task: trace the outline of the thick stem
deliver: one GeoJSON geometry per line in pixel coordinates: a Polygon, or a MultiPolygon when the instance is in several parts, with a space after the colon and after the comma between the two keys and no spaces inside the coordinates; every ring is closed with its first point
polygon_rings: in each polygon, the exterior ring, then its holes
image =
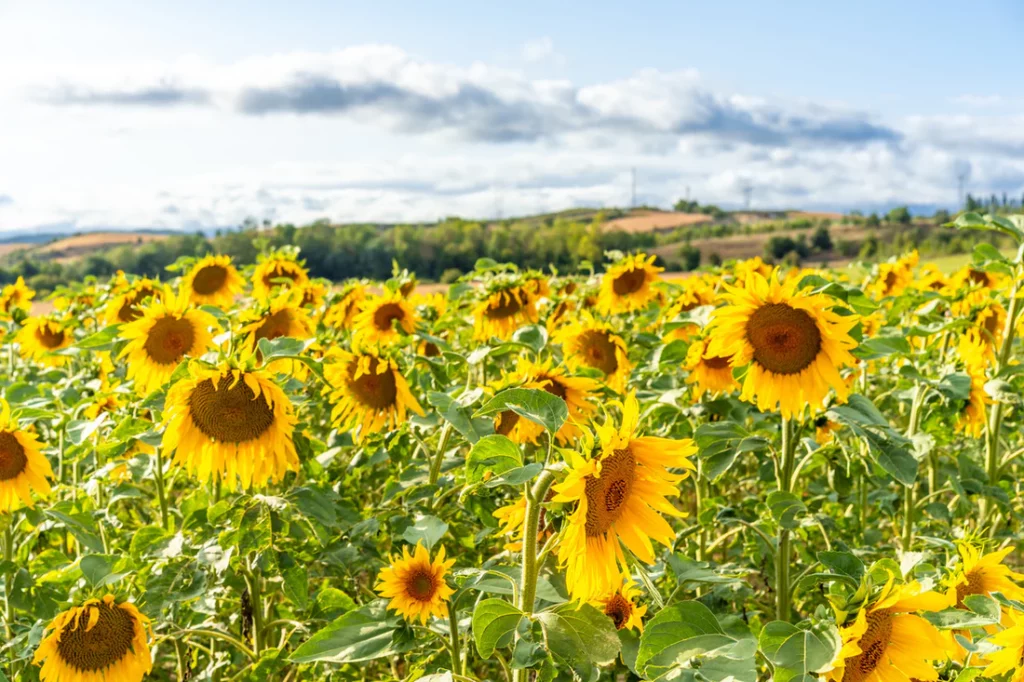
{"type": "MultiPolygon", "coordinates": [[[[913,529],[915,517],[915,508],[914,501],[915,485],[912,483],[905,486],[904,493],[903,516],[903,525],[901,539],[901,545],[904,552],[910,551],[911,544],[913,539],[913,529]]],[[[922,409],[926,396],[927,388],[922,384],[917,384],[913,395],[909,420],[906,435],[908,439],[912,439],[919,431],[922,414],[922,409]]]]}
{"type": "Polygon", "coordinates": [[[444,456],[451,433],[452,429],[451,422],[445,424],[441,433],[439,445],[434,458],[431,464],[428,481],[430,485],[436,484],[439,478],[444,456]]]}
{"type": "MultiPolygon", "coordinates": [[[[13,610],[11,602],[11,590],[14,576],[14,572],[10,571],[5,575],[4,596],[5,633],[7,641],[13,640],[13,610]]],[[[14,532],[13,528],[14,522],[13,518],[8,519],[8,524],[4,530],[4,538],[3,555],[5,563],[12,563],[14,555],[14,532]]],[[[12,657],[15,652],[11,649],[12,657]]]]}
{"type": "Polygon", "coordinates": [[[451,604],[448,609],[451,648],[450,650],[452,666],[452,672],[455,674],[463,674],[461,659],[459,632],[457,618],[457,611],[454,604],[451,604]]]}
{"type": "Polygon", "coordinates": [[[252,630],[253,638],[253,653],[256,660],[258,660],[262,651],[263,635],[262,631],[263,627],[263,608],[260,581],[260,577],[247,569],[243,574],[249,592],[253,621],[253,626],[252,630]]]}
{"type": "MultiPolygon", "coordinates": [[[[532,614],[536,596],[536,585],[538,574],[537,553],[537,539],[541,509],[550,487],[554,481],[554,474],[546,469],[539,474],[531,489],[527,483],[526,498],[527,502],[523,541],[521,587],[518,608],[528,616],[532,614]]],[[[526,669],[514,669],[513,674],[513,682],[524,682],[527,678],[528,673],[526,669]]]]}
{"type": "MultiPolygon", "coordinates": [[[[776,560],[776,619],[789,622],[791,616],[790,574],[791,544],[790,531],[780,526],[778,530],[776,560]]],[[[784,418],[782,422],[782,432],[781,457],[777,468],[778,476],[777,484],[780,492],[793,493],[793,475],[795,467],[795,454],[797,443],[797,423],[791,419],[784,418]]]]}
{"type": "Polygon", "coordinates": [[[171,530],[169,523],[169,513],[164,484],[162,451],[162,447],[158,446],[156,449],[155,476],[155,480],[160,508],[162,527],[166,530],[171,530]]]}

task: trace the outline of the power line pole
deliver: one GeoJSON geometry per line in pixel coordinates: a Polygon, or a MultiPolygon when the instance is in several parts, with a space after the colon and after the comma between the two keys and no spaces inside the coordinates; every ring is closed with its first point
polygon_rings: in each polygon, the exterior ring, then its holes
{"type": "Polygon", "coordinates": [[[965,197],[964,193],[967,176],[967,171],[960,171],[957,176],[958,182],[958,205],[961,211],[965,208],[965,197]]]}
{"type": "Polygon", "coordinates": [[[744,198],[744,210],[749,211],[751,203],[751,199],[753,188],[751,184],[747,183],[741,188],[744,198]]]}

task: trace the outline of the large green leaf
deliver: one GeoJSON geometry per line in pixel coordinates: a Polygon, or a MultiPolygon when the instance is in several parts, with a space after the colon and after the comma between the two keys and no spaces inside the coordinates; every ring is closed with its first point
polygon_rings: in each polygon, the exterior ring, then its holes
{"type": "Polygon", "coordinates": [[[555,659],[583,679],[588,679],[594,666],[605,665],[614,661],[620,650],[621,645],[614,626],[609,617],[588,604],[579,606],[567,603],[538,614],[537,619],[541,625],[545,645],[555,659]]]}
{"type": "Polygon", "coordinates": [[[493,424],[491,419],[481,419],[472,417],[467,406],[472,404],[474,396],[468,396],[464,395],[458,400],[445,393],[437,392],[429,392],[427,397],[429,404],[435,407],[444,419],[448,422],[470,443],[475,443],[484,436],[493,433],[493,424]]]}
{"type": "Polygon", "coordinates": [[[466,478],[468,483],[476,483],[484,480],[486,474],[497,476],[523,465],[522,453],[518,445],[505,436],[498,434],[493,434],[484,437],[475,443],[471,449],[466,461],[466,478]]]}
{"type": "Polygon", "coordinates": [[[521,611],[506,600],[493,598],[480,601],[474,610],[472,618],[472,633],[480,656],[486,659],[491,657],[496,648],[502,648],[510,644],[514,633],[523,615],[521,611]]]}
{"type": "Polygon", "coordinates": [[[916,481],[918,470],[918,462],[911,453],[911,441],[894,431],[887,420],[881,414],[870,400],[858,394],[850,396],[847,404],[832,407],[828,412],[829,418],[850,427],[857,436],[865,440],[879,465],[899,482],[905,485],[911,485],[916,481]]]}
{"type": "Polygon", "coordinates": [[[763,628],[758,639],[761,651],[774,667],[773,681],[784,682],[815,679],[815,674],[829,666],[841,646],[841,639],[835,626],[830,623],[814,624],[804,630],[784,621],[772,621],[763,628]]]}
{"type": "Polygon", "coordinates": [[[422,543],[429,551],[444,535],[448,529],[448,524],[434,516],[429,515],[425,515],[418,518],[413,525],[406,528],[403,534],[403,539],[410,544],[415,546],[418,543],[422,543]]]}
{"type": "Polygon", "coordinates": [[[661,610],[646,626],[641,638],[636,664],[637,670],[650,677],[664,673],[669,669],[685,665],[700,669],[703,679],[718,680],[732,679],[753,682],[756,678],[754,660],[757,644],[752,636],[726,632],[714,614],[704,605],[695,601],[684,601],[661,610]],[[691,665],[696,658],[698,665],[691,665]]]}
{"type": "Polygon", "coordinates": [[[362,609],[343,615],[315,634],[298,648],[291,656],[291,660],[298,663],[310,663],[320,661],[338,663],[353,663],[371,660],[399,653],[407,648],[396,643],[395,636],[397,629],[395,621],[380,614],[371,615],[369,609],[362,609]]]}
{"type": "Polygon", "coordinates": [[[568,417],[568,409],[564,400],[542,389],[513,388],[500,392],[484,404],[474,416],[485,416],[509,410],[520,416],[543,426],[552,434],[558,431],[568,417]]]}

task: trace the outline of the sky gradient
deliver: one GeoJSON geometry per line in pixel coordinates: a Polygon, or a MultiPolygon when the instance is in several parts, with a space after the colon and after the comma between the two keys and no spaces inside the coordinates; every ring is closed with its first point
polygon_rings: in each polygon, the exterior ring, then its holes
{"type": "Polygon", "coordinates": [[[833,3],[678,2],[590,3],[352,3],[305,1],[282,3],[128,2],[101,0],[92,3],[0,0],[0,231],[113,227],[207,229],[238,224],[246,217],[302,223],[325,217],[337,221],[420,221],[451,215],[487,218],[582,206],[628,205],[630,168],[637,168],[638,202],[667,206],[687,191],[697,200],[736,207],[749,184],[754,208],[879,209],[904,203],[923,208],[956,206],[958,173],[975,194],[1024,194],[1024,106],[1017,69],[1024,61],[1024,5],[1012,2],[865,2],[843,8],[833,3]]]}

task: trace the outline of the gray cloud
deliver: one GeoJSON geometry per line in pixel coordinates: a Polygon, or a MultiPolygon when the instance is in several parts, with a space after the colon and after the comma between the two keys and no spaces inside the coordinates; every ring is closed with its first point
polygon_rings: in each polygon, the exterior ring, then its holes
{"type": "Polygon", "coordinates": [[[187,88],[171,85],[157,85],[150,87],[143,87],[136,89],[95,89],[67,86],[54,89],[39,97],[40,100],[53,105],[91,105],[161,107],[171,107],[183,105],[205,105],[211,102],[210,93],[198,88],[187,88]]]}
{"type": "Polygon", "coordinates": [[[0,206],[9,205],[15,203],[12,197],[8,195],[4,194],[0,194],[0,206]]]}

